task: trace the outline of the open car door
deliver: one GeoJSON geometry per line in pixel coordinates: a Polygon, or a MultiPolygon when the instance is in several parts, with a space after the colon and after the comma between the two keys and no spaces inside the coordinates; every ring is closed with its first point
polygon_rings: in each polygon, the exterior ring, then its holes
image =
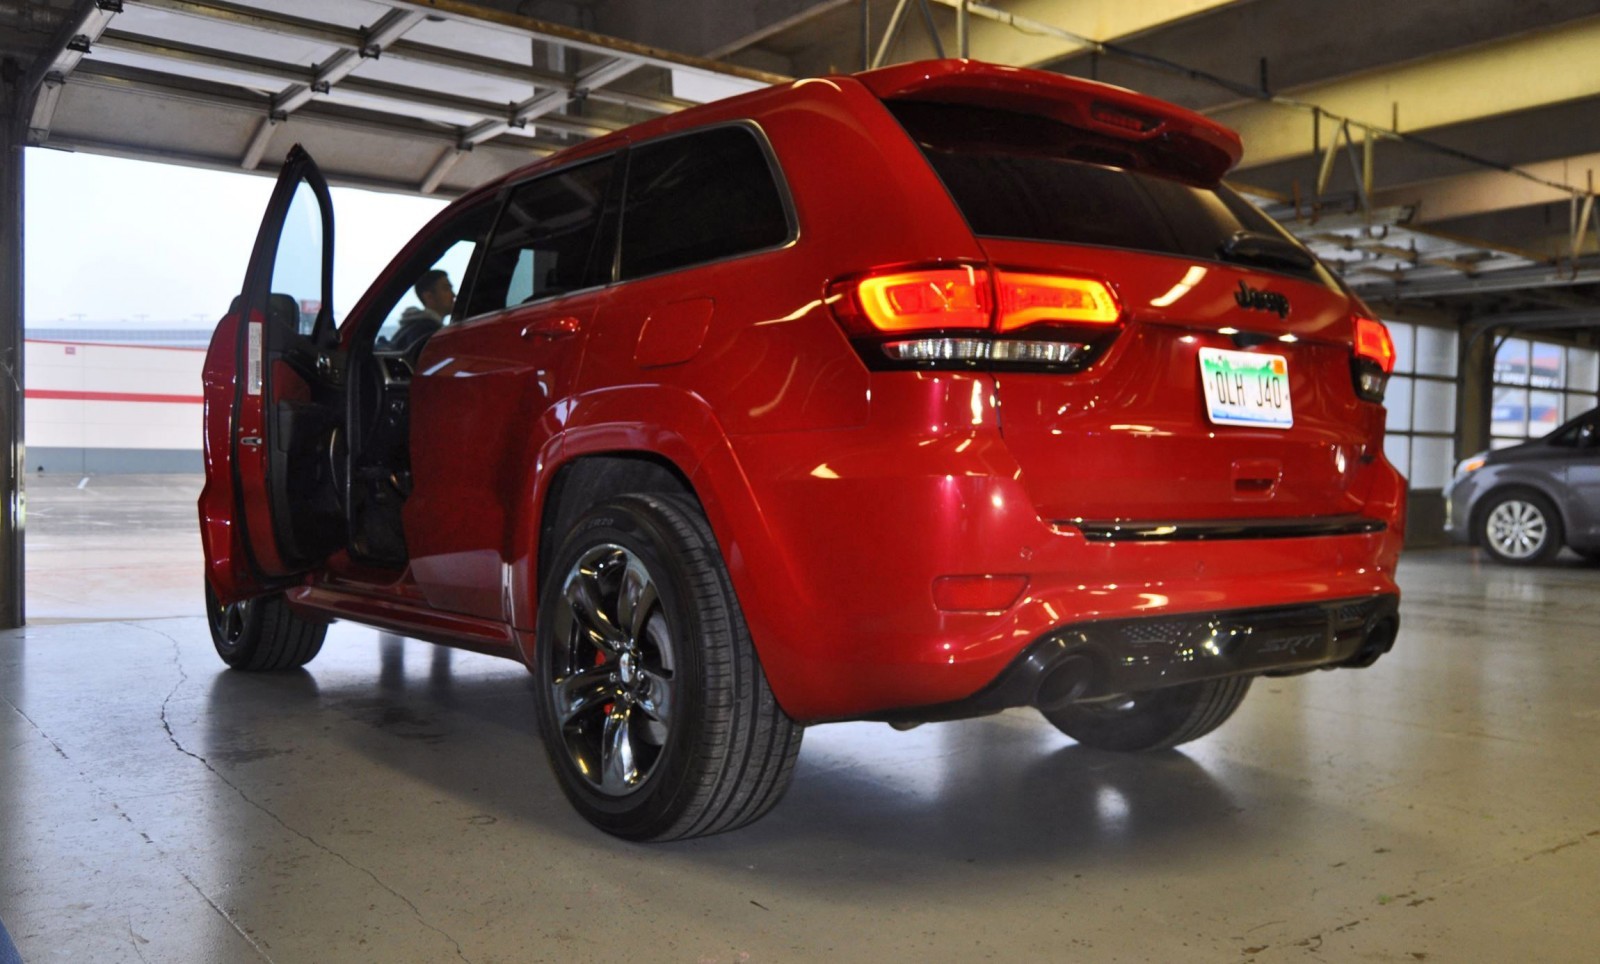
{"type": "Polygon", "coordinates": [[[337,479],[344,448],[341,429],[343,363],[332,311],[333,214],[327,184],[310,155],[297,144],[282,169],[259,230],[241,292],[214,334],[204,369],[206,482],[199,505],[210,587],[222,604],[244,599],[290,583],[342,545],[345,528],[337,479]]]}

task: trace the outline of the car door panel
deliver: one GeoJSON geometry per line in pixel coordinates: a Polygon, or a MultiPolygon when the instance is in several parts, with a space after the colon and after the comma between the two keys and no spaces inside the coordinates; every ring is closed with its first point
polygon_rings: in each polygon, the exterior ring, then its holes
{"type": "Polygon", "coordinates": [[[333,220],[328,186],[308,153],[297,146],[290,154],[269,201],[247,269],[243,289],[214,334],[203,374],[206,411],[205,455],[207,482],[199,506],[210,580],[222,602],[241,600],[293,580],[336,548],[342,527],[329,450],[342,407],[331,303],[333,220]]]}
{"type": "Polygon", "coordinates": [[[1577,446],[1564,470],[1567,491],[1570,497],[1565,509],[1570,530],[1568,539],[1592,546],[1600,543],[1600,420],[1578,434],[1577,446]]]}
{"type": "Polygon", "coordinates": [[[508,618],[509,561],[519,553],[511,543],[517,514],[531,502],[533,467],[559,436],[567,420],[588,326],[608,294],[615,249],[615,214],[610,205],[620,167],[615,156],[604,156],[512,186],[475,267],[461,325],[437,333],[420,356],[412,386],[411,454],[414,489],[403,510],[413,576],[431,606],[497,620],[508,618]]]}
{"type": "Polygon", "coordinates": [[[507,567],[517,554],[510,542],[516,521],[512,514],[530,501],[534,465],[556,440],[566,424],[582,350],[582,335],[607,293],[604,289],[510,311],[490,319],[439,332],[425,349],[413,381],[412,462],[414,490],[403,511],[414,579],[433,607],[490,618],[506,618],[507,567]]]}

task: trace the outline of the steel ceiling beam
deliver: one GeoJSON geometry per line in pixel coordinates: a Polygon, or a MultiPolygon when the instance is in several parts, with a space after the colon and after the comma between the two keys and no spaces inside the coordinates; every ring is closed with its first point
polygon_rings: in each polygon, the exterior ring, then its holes
{"type": "MultiPolygon", "coordinates": [[[[680,54],[524,16],[477,6],[458,0],[433,0],[427,4],[386,0],[391,7],[413,11],[425,15],[444,15],[478,25],[493,25],[539,41],[606,57],[624,56],[660,68],[688,70],[714,76],[733,76],[763,84],[785,83],[793,78],[680,54]]],[[[359,32],[285,14],[221,0],[127,0],[144,7],[227,23],[347,49],[359,49],[359,32]]],[[[415,53],[416,49],[399,43],[388,55],[405,56],[415,53]]]]}
{"type": "Polygon", "coordinates": [[[457,146],[452,146],[442,152],[437,160],[417,186],[417,190],[423,195],[431,195],[437,190],[451,170],[452,170],[468,152],[457,146]]]}
{"type": "MultiPolygon", "coordinates": [[[[73,84],[104,88],[130,94],[148,94],[166,100],[218,107],[258,115],[264,101],[261,95],[232,86],[134,67],[89,60],[74,75],[73,84]]],[[[329,101],[318,101],[297,112],[296,116],[332,125],[382,134],[402,136],[410,140],[432,141],[445,146],[456,147],[459,135],[455,130],[397,114],[382,113],[329,101]]],[[[516,150],[543,156],[559,150],[563,145],[529,141],[516,144],[516,150]]],[[[109,153],[133,154],[138,152],[122,150],[109,153]]],[[[77,137],[75,143],[85,143],[85,138],[77,137]]],[[[416,185],[407,185],[406,190],[414,190],[416,185]]],[[[230,169],[238,170],[236,161],[230,169]]]]}
{"type": "MultiPolygon", "coordinates": [[[[522,83],[554,89],[570,87],[573,79],[560,74],[489,58],[458,53],[410,41],[400,41],[384,54],[391,60],[438,67],[485,78],[522,83]]],[[[693,101],[665,95],[591,88],[586,93],[591,100],[660,113],[670,113],[694,105],[693,101]]]]}
{"type": "Polygon", "coordinates": [[[1337,123],[1331,117],[1343,118],[1379,133],[1393,130],[1397,121],[1402,131],[1415,132],[1592,96],[1595,92],[1594,50],[1600,49],[1600,18],[1590,18],[1560,27],[1336,81],[1296,89],[1272,101],[1252,103],[1219,111],[1211,116],[1242,134],[1245,146],[1243,169],[1303,156],[1329,140],[1337,123]],[[1315,121],[1305,113],[1308,105],[1320,107],[1326,116],[1315,121]]]}
{"type": "MultiPolygon", "coordinates": [[[[318,63],[310,67],[182,41],[181,21],[137,19],[127,31],[104,31],[117,6],[114,0],[99,0],[95,43],[115,53],[112,58],[68,63],[89,86],[108,86],[256,113],[262,119],[248,135],[240,166],[254,170],[270,147],[275,129],[288,117],[324,105],[345,108],[313,115],[337,124],[359,115],[367,127],[399,132],[413,123],[392,124],[385,115],[412,119],[420,108],[435,110],[463,126],[441,129],[431,124],[417,124],[449,142],[420,182],[407,185],[413,190],[435,192],[465,151],[505,134],[532,143],[518,148],[546,154],[562,145],[539,145],[538,130],[555,131],[585,137],[607,134],[620,125],[588,117],[556,116],[575,100],[589,99],[630,109],[666,113],[691,105],[688,100],[645,92],[606,90],[606,86],[646,66],[775,83],[789,78],[716,64],[553,24],[441,0],[430,3],[393,2],[372,27],[358,30],[231,0],[125,0],[163,13],[302,42],[328,51],[312,55],[318,63]],[[403,35],[423,21],[443,16],[587,55],[594,61],[572,76],[406,40],[403,35]],[[392,60],[523,85],[532,95],[509,105],[359,76],[360,64],[379,55],[392,60]]],[[[46,143],[50,132],[41,128],[31,142],[46,143]]],[[[60,99],[58,82],[46,102],[60,99]]],[[[202,152],[189,160],[213,164],[202,152]]],[[[136,144],[121,153],[142,153],[136,144]]]]}
{"type": "Polygon", "coordinates": [[[570,89],[557,90],[537,95],[514,106],[506,119],[483,121],[462,134],[461,146],[464,150],[508,131],[522,127],[533,121],[546,126],[552,126],[552,119],[548,115],[566,105],[591,87],[602,87],[643,66],[643,62],[622,58],[611,58],[602,61],[579,73],[570,89]]]}
{"type": "MultiPolygon", "coordinates": [[[[403,35],[432,12],[451,5],[398,3],[373,26],[360,32],[223,0],[138,0],[144,5],[167,12],[333,47],[338,51],[310,72],[302,66],[125,33],[114,35],[114,49],[268,79],[282,83],[249,141],[239,163],[247,171],[259,165],[278,123],[319,95],[332,98],[335,84],[354,96],[393,103],[398,112],[409,113],[418,105],[479,118],[462,132],[456,148],[464,150],[537,122],[541,128],[588,137],[610,132],[616,126],[592,119],[553,116],[574,100],[587,97],[632,108],[670,112],[689,103],[680,99],[604,90],[606,86],[644,66],[653,65],[774,82],[786,79],[758,72],[724,68],[709,61],[683,57],[527,18],[502,15],[490,18],[500,26],[522,32],[531,38],[605,56],[572,78],[494,59],[460,54],[402,40],[403,35]],[[352,76],[365,59],[381,56],[530,85],[534,95],[508,107],[352,76]]],[[[454,162],[447,153],[421,186],[432,190],[454,162]]],[[[455,4],[464,19],[481,20],[491,11],[455,4]]]]}
{"type": "Polygon", "coordinates": [[[812,21],[837,9],[855,4],[860,0],[822,0],[807,7],[708,51],[705,56],[715,59],[721,59],[812,21]]]}
{"type": "MultiPolygon", "coordinates": [[[[336,47],[342,50],[359,51],[362,40],[362,32],[332,26],[273,12],[254,13],[254,8],[223,2],[197,2],[193,0],[138,0],[141,5],[200,19],[219,21],[266,31],[275,35],[336,47]]],[[[382,56],[390,60],[442,68],[481,77],[528,84],[552,89],[570,86],[572,78],[528,65],[454,51],[400,38],[386,47],[382,56]]],[[[590,89],[588,96],[598,101],[666,113],[692,106],[693,102],[663,95],[590,89]]]]}
{"type": "Polygon", "coordinates": [[[387,0],[392,6],[455,16],[464,20],[480,23],[491,23],[533,39],[605,57],[618,57],[669,70],[685,70],[717,77],[735,77],[766,85],[784,83],[794,79],[786,76],[718,62],[704,57],[696,57],[512,13],[482,7],[460,0],[432,0],[422,3],[387,0]]]}
{"type": "Polygon", "coordinates": [[[1359,288],[1364,297],[1388,300],[1405,300],[1499,293],[1539,288],[1558,287],[1600,283],[1600,267],[1588,267],[1574,271],[1546,265],[1538,265],[1534,267],[1509,269],[1473,277],[1449,277],[1426,280],[1402,281],[1385,286],[1371,285],[1359,288]]]}
{"type": "MultiPolygon", "coordinates": [[[[1539,182],[1498,171],[1480,171],[1455,176],[1382,189],[1373,194],[1373,204],[1402,204],[1416,207],[1416,223],[1434,222],[1536,205],[1569,202],[1573,194],[1539,182]]],[[[1600,152],[1573,157],[1521,165],[1520,169],[1546,181],[1571,183],[1585,188],[1600,168],[1600,152]]]]}
{"type": "Polygon", "coordinates": [[[34,104],[28,125],[30,142],[47,136],[60,100],[61,88],[67,78],[99,39],[122,7],[121,3],[100,0],[89,5],[79,21],[70,31],[70,38],[45,69],[42,83],[34,104]]]}
{"type": "MultiPolygon", "coordinates": [[[[215,155],[188,149],[164,150],[157,156],[128,149],[126,145],[89,136],[70,136],[61,140],[60,147],[105,156],[121,157],[237,174],[238,170],[235,159],[230,155],[215,155]]],[[[398,177],[376,177],[329,170],[323,170],[330,185],[410,195],[417,193],[414,181],[398,177]]],[[[271,175],[276,173],[277,168],[264,165],[262,170],[254,173],[271,175]]]]}
{"type": "Polygon", "coordinates": [[[317,94],[328,94],[333,86],[346,78],[358,68],[365,59],[379,57],[383,50],[423,19],[423,15],[415,11],[390,10],[371,28],[363,32],[361,43],[357,49],[345,48],[318,66],[309,84],[297,84],[274,95],[272,112],[281,118],[302,106],[317,94]]]}
{"type": "MultiPolygon", "coordinates": [[[[185,65],[226,71],[263,84],[286,83],[293,89],[305,86],[299,82],[311,79],[311,70],[296,65],[174,42],[155,42],[133,34],[110,31],[102,38],[101,46],[107,49],[168,62],[178,67],[185,65]]],[[[348,76],[338,89],[353,95],[390,104],[397,115],[411,116],[419,105],[486,120],[505,118],[509,114],[505,105],[387,82],[348,76]]],[[[616,129],[616,125],[590,118],[546,117],[539,122],[547,129],[588,137],[600,136],[616,129]]],[[[256,133],[258,139],[264,130],[270,134],[271,126],[263,125],[256,133]]],[[[526,125],[506,124],[499,133],[526,125]]],[[[285,118],[274,111],[271,119],[277,123],[285,118]]],[[[569,95],[562,89],[560,101],[563,105],[569,95]]]]}
{"type": "Polygon", "coordinates": [[[334,85],[346,80],[366,59],[380,56],[382,51],[423,19],[423,14],[415,11],[389,10],[371,27],[364,31],[357,49],[344,48],[316,68],[314,75],[307,83],[294,83],[274,94],[268,113],[260,122],[239,164],[244,170],[252,170],[259,164],[275,127],[289,115],[307,104],[317,95],[327,96],[334,85]]]}
{"type": "MultiPolygon", "coordinates": [[[[966,41],[974,55],[986,61],[1023,66],[1040,65],[1117,38],[1134,35],[1234,3],[1238,0],[1150,0],[1133,4],[1122,0],[1076,0],[1068,5],[1055,0],[1015,0],[1003,8],[974,0],[932,0],[939,5],[959,11],[964,7],[969,19],[966,41]]],[[[913,48],[913,60],[932,50],[932,46],[913,48]]],[[[958,43],[953,19],[951,23],[951,45],[958,43]]]]}
{"type": "Polygon", "coordinates": [[[204,20],[225,23],[245,28],[345,49],[358,49],[361,35],[360,31],[251,6],[218,0],[129,0],[142,7],[204,20]]]}

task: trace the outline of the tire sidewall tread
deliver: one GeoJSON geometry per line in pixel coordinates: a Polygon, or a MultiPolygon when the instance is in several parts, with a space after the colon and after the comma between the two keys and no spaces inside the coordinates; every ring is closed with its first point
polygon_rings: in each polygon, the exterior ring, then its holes
{"type": "Polygon", "coordinates": [[[562,542],[541,595],[536,650],[540,727],[559,785],[579,812],[602,830],[629,839],[662,841],[719,833],[747,824],[769,811],[789,784],[802,732],[782,711],[766,683],[715,540],[696,501],[685,495],[653,493],[620,496],[595,507],[577,521],[562,542]],[[674,639],[675,675],[692,672],[696,678],[679,681],[672,732],[646,787],[624,797],[606,798],[587,784],[569,760],[548,694],[553,665],[552,615],[568,570],[582,553],[600,540],[619,543],[642,559],[656,582],[674,639]],[[668,591],[681,598],[667,602],[668,591]]]}
{"type": "Polygon", "coordinates": [[[297,669],[309,663],[320,652],[329,625],[327,621],[304,618],[294,611],[281,592],[243,601],[242,631],[237,642],[228,641],[218,623],[216,597],[208,581],[206,588],[208,622],[214,646],[220,658],[232,669],[247,672],[269,672],[297,669]]]}

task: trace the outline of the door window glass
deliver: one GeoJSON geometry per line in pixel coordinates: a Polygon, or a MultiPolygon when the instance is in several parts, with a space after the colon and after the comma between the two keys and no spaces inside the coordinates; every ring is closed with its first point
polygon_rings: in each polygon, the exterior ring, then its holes
{"type": "Polygon", "coordinates": [[[378,333],[379,347],[392,343],[404,324],[422,316],[439,325],[453,323],[455,315],[452,303],[451,310],[440,310],[444,289],[456,295],[464,278],[478,239],[474,236],[458,239],[428,266],[407,277],[407,286],[386,317],[378,333]],[[420,295],[417,289],[424,288],[420,295]]]}
{"type": "Polygon", "coordinates": [[[631,151],[622,219],[621,278],[625,280],[778,246],[791,235],[786,209],[767,156],[755,134],[744,126],[718,128],[648,144],[631,151]]]}
{"type": "Polygon", "coordinates": [[[605,158],[528,181],[512,191],[499,218],[473,284],[467,309],[457,313],[463,319],[609,282],[613,233],[602,229],[602,213],[615,166],[614,158],[605,158]]]}
{"type": "Polygon", "coordinates": [[[308,183],[301,181],[292,197],[280,236],[274,261],[268,308],[269,321],[293,327],[300,335],[310,335],[323,308],[323,252],[324,230],[322,211],[316,195],[308,183]]]}

